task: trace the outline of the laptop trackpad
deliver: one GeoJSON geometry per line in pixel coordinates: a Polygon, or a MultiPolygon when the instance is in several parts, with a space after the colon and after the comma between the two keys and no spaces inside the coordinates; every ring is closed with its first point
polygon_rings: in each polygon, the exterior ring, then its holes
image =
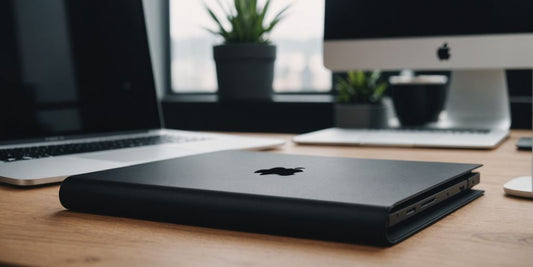
{"type": "Polygon", "coordinates": [[[88,153],[77,156],[78,157],[89,159],[94,159],[118,162],[129,163],[140,163],[144,162],[161,160],[190,155],[198,154],[198,151],[187,150],[182,148],[178,148],[170,146],[158,145],[154,146],[139,148],[132,148],[109,151],[90,153],[88,153]]]}

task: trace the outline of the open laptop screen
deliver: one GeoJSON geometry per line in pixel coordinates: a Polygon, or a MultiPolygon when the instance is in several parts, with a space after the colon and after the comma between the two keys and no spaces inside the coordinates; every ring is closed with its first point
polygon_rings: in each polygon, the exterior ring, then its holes
{"type": "Polygon", "coordinates": [[[160,123],[141,0],[7,0],[0,3],[0,141],[72,134],[83,134],[160,128],[160,123]]]}

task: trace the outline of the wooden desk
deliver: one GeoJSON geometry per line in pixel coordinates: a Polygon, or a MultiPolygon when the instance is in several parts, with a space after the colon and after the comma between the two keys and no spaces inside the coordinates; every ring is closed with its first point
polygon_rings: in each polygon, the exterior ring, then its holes
{"type": "MultiPolygon", "coordinates": [[[[447,217],[396,246],[384,248],[211,229],[173,224],[68,212],[60,204],[58,198],[58,185],[27,189],[0,185],[0,263],[47,265],[93,264],[98,265],[181,265],[185,266],[208,265],[233,265],[300,266],[376,265],[433,266],[437,265],[456,266],[533,266],[533,201],[505,197],[501,186],[511,177],[531,174],[531,152],[516,151],[514,146],[519,137],[532,135],[530,131],[513,131],[511,138],[496,150],[484,151],[438,149],[378,148],[299,146],[290,143],[273,152],[280,153],[375,158],[480,163],[486,165],[480,169],[482,181],[478,188],[486,190],[485,196],[469,204],[447,217]]],[[[264,135],[289,139],[291,135],[264,135]]]]}

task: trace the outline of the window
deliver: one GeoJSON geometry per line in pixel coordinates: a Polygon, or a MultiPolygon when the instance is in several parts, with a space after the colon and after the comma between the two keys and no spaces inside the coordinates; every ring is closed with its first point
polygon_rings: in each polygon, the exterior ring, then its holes
{"type": "MultiPolygon", "coordinates": [[[[322,55],[322,46],[324,7],[324,0],[272,0],[269,12],[271,16],[288,4],[292,4],[284,20],[279,23],[270,36],[271,42],[277,46],[277,53],[274,86],[275,92],[325,92],[331,90],[331,73],[323,66],[322,55]]],[[[203,3],[214,9],[217,14],[221,14],[216,0],[194,1],[170,0],[170,25],[171,71],[172,91],[176,93],[183,92],[215,92],[217,87],[215,66],[212,54],[212,46],[221,43],[222,39],[206,31],[205,27],[215,29],[214,25],[206,11],[203,3]]],[[[230,4],[232,0],[219,0],[225,4],[230,4]]],[[[262,6],[265,0],[259,2],[262,6]]]]}

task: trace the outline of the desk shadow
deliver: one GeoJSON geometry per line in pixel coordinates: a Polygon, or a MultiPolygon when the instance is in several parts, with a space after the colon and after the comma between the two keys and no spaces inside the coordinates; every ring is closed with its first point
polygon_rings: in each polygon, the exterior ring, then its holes
{"type": "Polygon", "coordinates": [[[21,191],[34,189],[45,188],[55,187],[60,185],[62,183],[60,182],[54,182],[56,183],[52,183],[36,185],[23,186],[10,184],[4,183],[0,183],[0,188],[6,189],[12,191],[21,191]]]}
{"type": "Polygon", "coordinates": [[[525,203],[526,202],[532,202],[533,200],[533,198],[522,197],[518,196],[511,195],[504,193],[502,193],[505,198],[514,201],[520,201],[525,203]]]}
{"type": "Polygon", "coordinates": [[[0,261],[0,266],[7,267],[23,266],[27,266],[26,265],[9,263],[5,262],[1,260],[0,261]]]}

